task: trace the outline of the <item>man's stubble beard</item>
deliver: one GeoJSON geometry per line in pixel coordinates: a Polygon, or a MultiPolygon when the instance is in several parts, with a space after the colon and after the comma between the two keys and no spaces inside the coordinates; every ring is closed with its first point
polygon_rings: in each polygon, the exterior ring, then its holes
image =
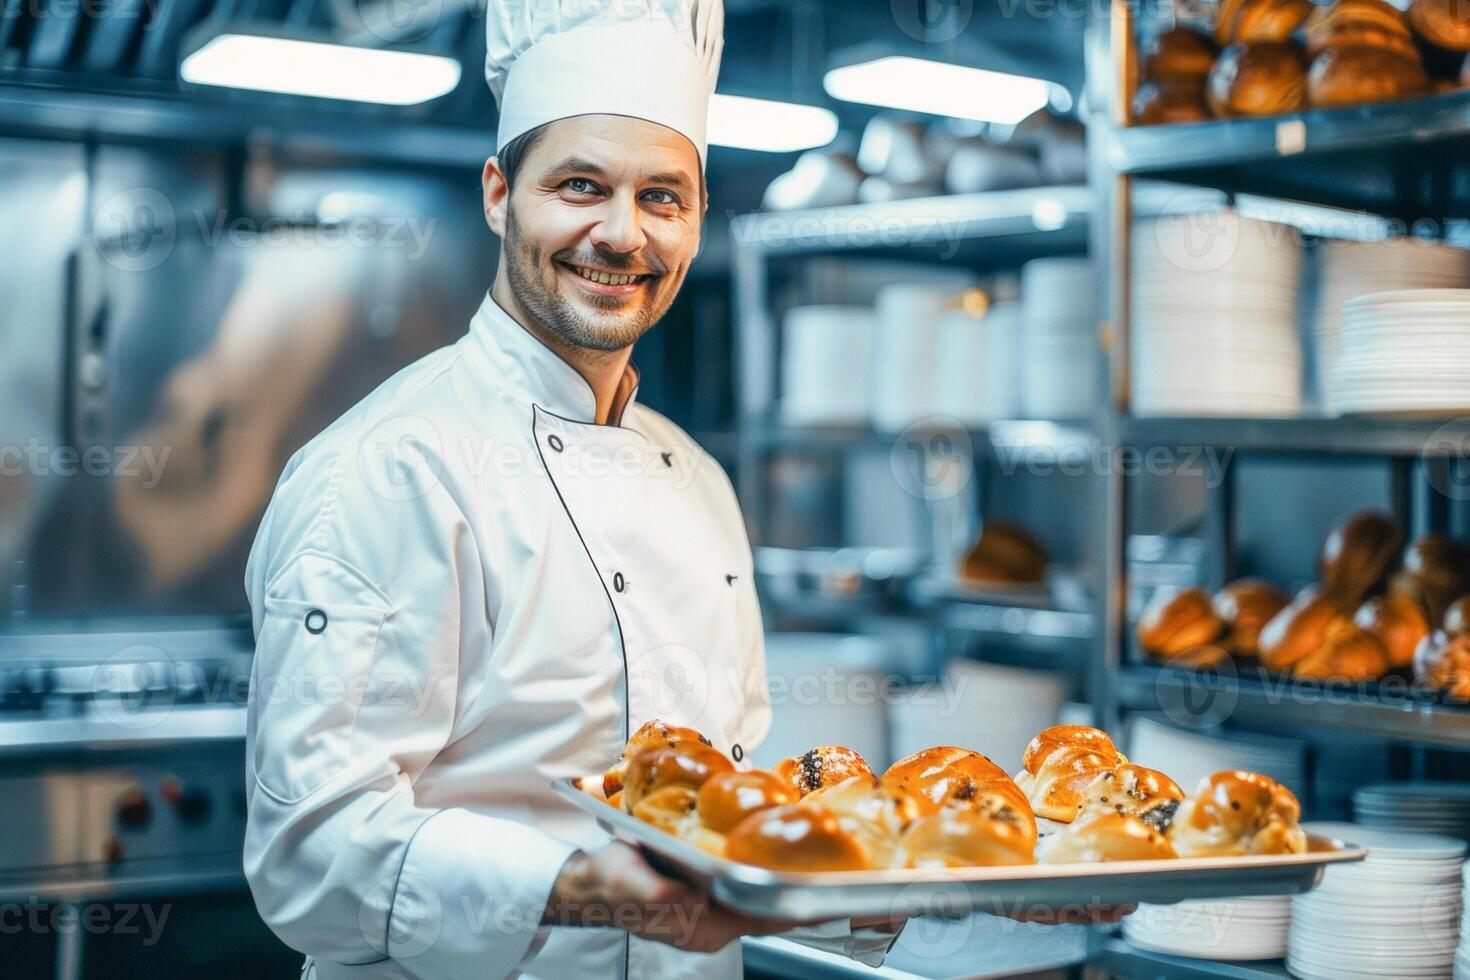
{"type": "MultiPolygon", "coordinates": [[[[538,247],[524,241],[519,231],[513,208],[508,208],[504,242],[507,273],[513,293],[523,308],[557,337],[577,348],[609,352],[618,351],[631,346],[658,321],[665,310],[655,308],[651,294],[632,314],[617,317],[613,323],[588,320],[559,292],[546,286],[539,272],[548,264],[538,247]]],[[[616,256],[603,258],[604,263],[614,268],[621,260],[616,256]]]]}

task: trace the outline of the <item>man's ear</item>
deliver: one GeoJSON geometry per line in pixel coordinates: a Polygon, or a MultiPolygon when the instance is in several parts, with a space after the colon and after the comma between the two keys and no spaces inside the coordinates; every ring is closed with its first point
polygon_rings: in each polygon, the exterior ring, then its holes
{"type": "Polygon", "coordinates": [[[497,158],[492,156],[486,161],[482,175],[483,205],[486,221],[491,230],[498,236],[505,238],[506,214],[509,203],[510,188],[497,158]]]}

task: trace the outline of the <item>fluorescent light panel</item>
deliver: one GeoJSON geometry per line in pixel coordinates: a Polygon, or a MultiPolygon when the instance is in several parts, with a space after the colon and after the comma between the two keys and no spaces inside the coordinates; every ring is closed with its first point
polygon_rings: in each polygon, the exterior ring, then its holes
{"type": "Polygon", "coordinates": [[[772,152],[787,152],[827,145],[838,133],[838,122],[834,113],[825,108],[716,93],[711,98],[708,128],[708,141],[714,145],[772,152]]]}
{"type": "Polygon", "coordinates": [[[830,96],[841,100],[936,115],[1013,125],[1048,104],[1051,84],[1041,79],[903,56],[890,56],[863,63],[831,69],[824,78],[824,87],[830,96]]]}
{"type": "Polygon", "coordinates": [[[240,34],[221,34],[188,56],[180,67],[181,78],[190,83],[322,98],[393,105],[415,105],[449,93],[460,83],[461,67],[455,58],[422,53],[369,48],[285,38],[240,34]]]}

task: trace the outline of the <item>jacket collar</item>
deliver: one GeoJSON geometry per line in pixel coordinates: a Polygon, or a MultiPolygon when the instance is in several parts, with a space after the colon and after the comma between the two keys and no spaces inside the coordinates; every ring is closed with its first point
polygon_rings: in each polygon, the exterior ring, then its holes
{"type": "MultiPolygon", "coordinates": [[[[570,365],[511,317],[487,292],[471,323],[470,336],[490,361],[492,383],[516,399],[575,422],[593,424],[596,413],[595,395],[585,379],[570,365]]],[[[639,380],[637,369],[629,362],[619,386],[619,397],[609,418],[609,424],[619,426],[636,397],[639,380]]]]}

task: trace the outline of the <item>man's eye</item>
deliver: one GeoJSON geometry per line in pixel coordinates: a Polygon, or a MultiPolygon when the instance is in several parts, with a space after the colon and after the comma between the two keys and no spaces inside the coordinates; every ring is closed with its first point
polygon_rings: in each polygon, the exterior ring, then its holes
{"type": "Polygon", "coordinates": [[[678,199],[672,192],[665,190],[652,190],[646,193],[645,198],[652,203],[673,205],[678,203],[678,199]]]}
{"type": "Polygon", "coordinates": [[[587,193],[593,193],[596,189],[594,184],[589,180],[582,178],[572,178],[566,182],[566,187],[571,191],[578,194],[587,193]]]}

